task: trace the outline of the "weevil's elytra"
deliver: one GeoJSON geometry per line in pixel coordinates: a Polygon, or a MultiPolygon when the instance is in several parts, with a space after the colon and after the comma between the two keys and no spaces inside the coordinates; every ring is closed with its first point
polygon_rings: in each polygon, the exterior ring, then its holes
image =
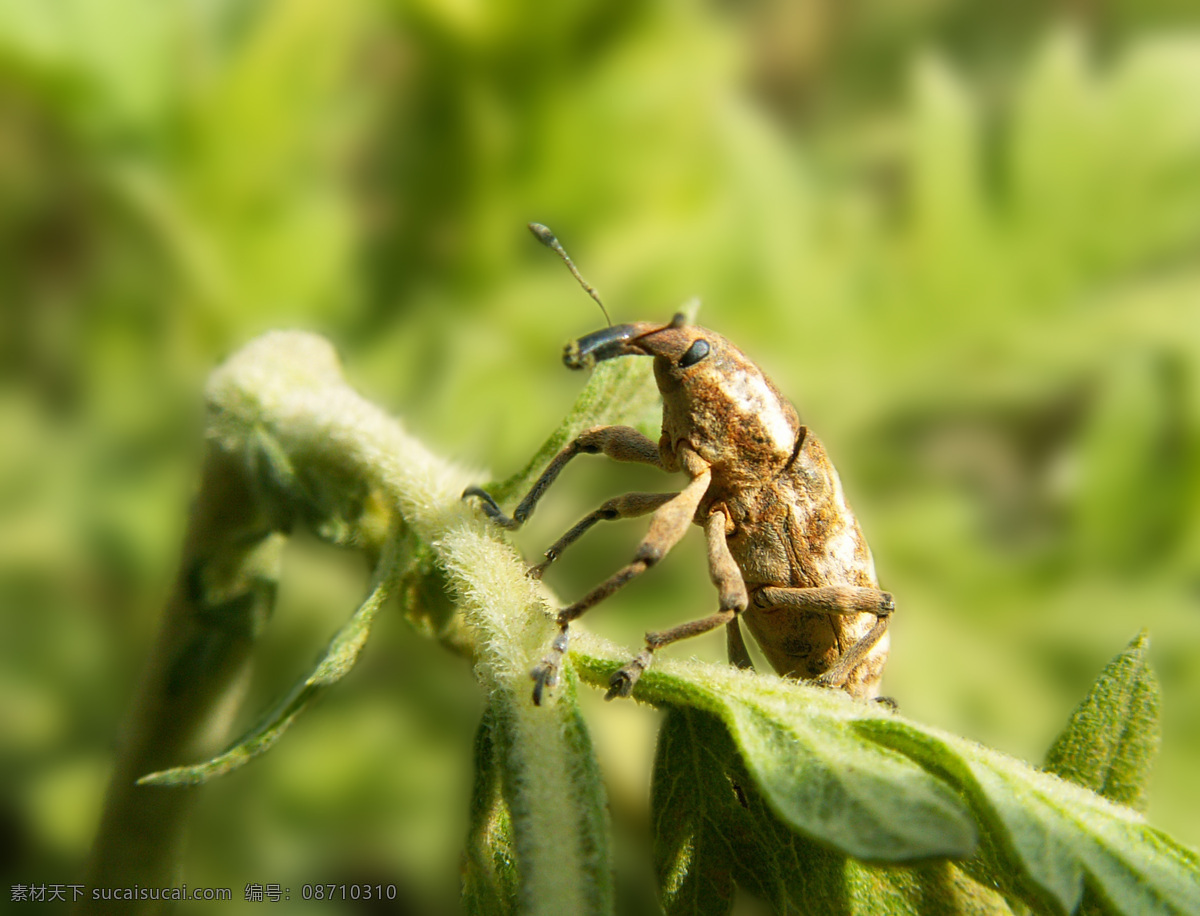
{"type": "MultiPolygon", "coordinates": [[[[485,491],[472,487],[463,496],[478,496],[486,513],[503,527],[518,528],[568,461],[580,453],[602,453],[616,460],[647,463],[688,477],[688,483],[676,494],[631,493],[616,497],[585,517],[545,552],[546,560],[529,571],[537,576],[582,534],[599,521],[651,514],[650,528],[631,562],[558,615],[560,630],[544,660],[533,670],[535,703],[556,683],[570,622],[662,559],[694,522],[706,531],[710,575],[719,595],[717,613],[647,636],[645,649],[612,676],[608,698],[628,695],[658,647],[727,625],[731,660],[742,667],[750,664],[737,623],[742,617],[770,663],[778,673],[844,689],[858,698],[877,697],[889,644],[887,629],[894,606],[891,595],[879,589],[870,550],[845,497],[839,477],[818,438],[802,425],[794,408],[755,364],[723,336],[676,315],[668,324],[641,322],[611,326],[582,337],[565,347],[564,364],[576,370],[622,356],[652,356],[656,381],[663,399],[662,433],[657,444],[630,427],[595,427],[584,432],[557,454],[509,519],[485,491]]],[[[531,226],[536,236],[559,252],[578,278],[578,272],[547,228],[531,226]]]]}

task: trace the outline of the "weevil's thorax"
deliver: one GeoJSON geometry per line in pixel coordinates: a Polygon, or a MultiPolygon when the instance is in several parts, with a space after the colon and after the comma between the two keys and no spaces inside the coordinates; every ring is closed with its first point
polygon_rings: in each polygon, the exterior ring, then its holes
{"type": "Polygon", "coordinates": [[[656,333],[654,371],[663,400],[663,445],[675,452],[684,441],[712,466],[714,482],[743,485],[769,479],[792,459],[800,427],[797,413],[762,371],[729,341],[712,331],[694,326],[672,329],[671,346],[656,333]],[[690,362],[686,354],[695,354],[698,340],[709,349],[703,357],[690,362]]]}

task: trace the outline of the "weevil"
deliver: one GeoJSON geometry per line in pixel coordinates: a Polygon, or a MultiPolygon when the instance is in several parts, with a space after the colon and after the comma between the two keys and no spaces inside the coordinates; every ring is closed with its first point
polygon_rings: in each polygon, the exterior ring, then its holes
{"type": "MultiPolygon", "coordinates": [[[[650,526],[630,562],[557,615],[558,631],[545,657],[531,672],[535,705],[556,685],[572,621],[659,562],[695,523],[705,531],[709,572],[719,596],[717,612],[663,631],[647,633],[643,650],[612,675],[606,699],[629,695],[657,648],[725,626],[730,659],[736,666],[752,667],[738,621],[744,620],[767,660],[779,674],[842,689],[859,698],[877,698],[889,646],[888,628],[895,601],[877,583],[872,555],[824,447],[764,372],[727,339],[676,314],[669,323],[639,322],[608,326],[567,344],[562,358],[567,367],[580,371],[606,359],[650,355],[663,404],[662,431],[657,443],[629,426],[598,426],[585,430],[554,457],[510,518],[481,487],[468,487],[462,498],[477,497],[486,515],[506,529],[520,528],[569,460],[581,454],[602,454],[618,461],[642,463],[689,478],[682,490],[668,493],[628,493],[609,500],[582,519],[545,552],[545,560],[528,571],[535,578],[596,523],[651,514],[650,526]]],[[[533,233],[564,260],[586,291],[600,302],[548,228],[531,223],[533,233]]]]}

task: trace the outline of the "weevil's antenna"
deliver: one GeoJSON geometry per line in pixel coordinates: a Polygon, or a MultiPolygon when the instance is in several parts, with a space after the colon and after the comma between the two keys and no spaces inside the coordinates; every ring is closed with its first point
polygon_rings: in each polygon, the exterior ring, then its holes
{"type": "Polygon", "coordinates": [[[529,229],[540,242],[557,253],[562,259],[581,286],[597,303],[601,309],[610,328],[612,326],[611,319],[604,305],[595,289],[585,280],[554,234],[549,228],[542,224],[534,222],[528,224],[529,229]]]}

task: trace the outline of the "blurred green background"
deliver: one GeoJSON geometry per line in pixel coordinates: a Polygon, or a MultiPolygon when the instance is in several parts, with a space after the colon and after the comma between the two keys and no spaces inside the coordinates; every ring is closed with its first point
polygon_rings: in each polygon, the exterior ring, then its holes
{"type": "MultiPolygon", "coordinates": [[[[218,360],[264,329],[297,325],[326,333],[343,353],[350,378],[440,452],[504,477],[519,468],[555,426],[584,382],[558,362],[562,342],[603,324],[600,314],[523,225],[534,218],[552,225],[618,320],[665,319],[689,296],[702,298],[701,322],[731,337],[767,370],[832,452],[898,608],[885,687],[905,713],[1037,762],[1102,665],[1145,626],[1163,688],[1164,739],[1149,819],[1191,845],[1200,844],[1200,283],[1200,10],[1182,0],[982,4],[963,2],[484,0],[0,0],[0,868],[5,884],[76,881],[101,805],[115,740],[171,579],[201,448],[203,377],[218,360]]],[[[185,871],[190,886],[353,881],[398,883],[398,912],[455,912],[471,775],[471,737],[482,705],[468,667],[391,614],[381,622],[358,672],[265,758],[206,789],[185,871]]],[[[360,561],[301,540],[294,546],[244,719],[282,694],[358,602],[367,577],[360,561]]],[[[588,625],[633,647],[642,632],[712,610],[698,531],[656,572],[608,603],[588,625]]],[[[633,838],[644,825],[654,713],[589,702],[618,828],[633,838]]],[[[578,461],[519,542],[530,558],[608,494],[672,483],[656,474],[578,461]]],[[[547,577],[563,597],[573,597],[628,557],[641,529],[636,522],[595,533],[547,577]]],[[[617,846],[623,912],[647,911],[645,850],[634,838],[617,846]]],[[[717,634],[673,651],[720,659],[717,634]]]]}

